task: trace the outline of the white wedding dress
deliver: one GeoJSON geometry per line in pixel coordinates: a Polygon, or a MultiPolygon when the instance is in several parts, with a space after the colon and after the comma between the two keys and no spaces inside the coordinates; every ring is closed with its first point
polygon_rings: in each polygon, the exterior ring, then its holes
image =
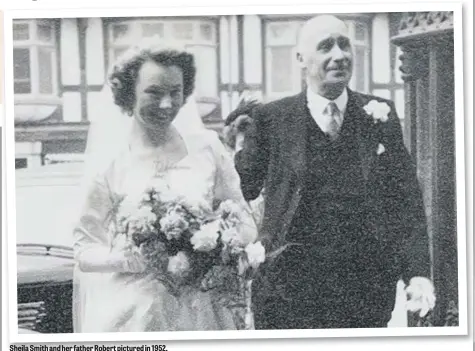
{"type": "MultiPolygon", "coordinates": [[[[214,132],[198,128],[195,132],[181,133],[188,152],[186,157],[172,165],[155,161],[164,159],[157,150],[145,150],[131,139],[103,171],[90,179],[86,202],[79,219],[79,223],[74,231],[75,243],[75,251],[77,255],[95,245],[106,245],[115,250],[113,234],[108,232],[108,215],[120,195],[125,195],[132,201],[141,197],[145,188],[157,181],[165,181],[175,193],[181,194],[191,202],[199,202],[211,208],[216,201],[231,199],[240,203],[247,208],[240,189],[239,179],[230,156],[214,132]]],[[[213,292],[203,292],[191,287],[184,289],[178,297],[170,293],[164,285],[147,274],[103,273],[85,273],[76,268],[75,276],[74,309],[75,332],[124,332],[227,330],[236,328],[231,312],[216,301],[213,297],[213,292]]],[[[246,217],[251,230],[247,233],[251,242],[257,234],[250,212],[246,217]]]]}

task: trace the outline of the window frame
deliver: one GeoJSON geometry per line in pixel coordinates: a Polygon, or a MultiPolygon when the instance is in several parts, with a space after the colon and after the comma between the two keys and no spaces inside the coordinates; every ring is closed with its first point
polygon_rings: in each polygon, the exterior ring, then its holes
{"type": "MultiPolygon", "coordinates": [[[[13,50],[18,49],[28,49],[30,55],[29,59],[30,71],[30,92],[25,94],[19,93],[14,93],[15,100],[28,101],[43,101],[47,102],[53,98],[55,102],[60,92],[59,80],[58,51],[59,45],[57,35],[57,25],[55,19],[14,19],[13,26],[20,24],[28,24],[28,39],[24,40],[13,40],[13,50]],[[51,93],[41,93],[40,90],[41,81],[40,76],[39,53],[41,49],[46,49],[51,56],[51,93]],[[47,24],[50,28],[51,33],[51,38],[49,42],[38,39],[38,24],[47,24]]],[[[14,83],[18,80],[14,78],[14,83]]]]}
{"type": "Polygon", "coordinates": [[[214,68],[215,74],[212,74],[216,81],[213,95],[201,94],[198,87],[195,84],[195,94],[199,100],[207,100],[218,101],[220,96],[219,87],[220,66],[219,49],[219,18],[209,17],[147,17],[141,18],[111,18],[104,21],[105,49],[105,59],[108,70],[116,59],[115,52],[118,49],[126,49],[131,45],[136,42],[136,38],[145,38],[140,32],[142,29],[143,24],[154,24],[163,23],[163,39],[177,41],[184,44],[186,48],[193,47],[205,47],[213,49],[216,59],[216,64],[214,68]],[[172,37],[172,26],[179,23],[192,24],[192,37],[189,39],[177,39],[172,37]],[[127,24],[131,32],[122,39],[117,40],[113,35],[113,27],[122,24],[127,24]],[[202,38],[201,33],[201,25],[211,25],[211,38],[208,40],[202,38]]]}

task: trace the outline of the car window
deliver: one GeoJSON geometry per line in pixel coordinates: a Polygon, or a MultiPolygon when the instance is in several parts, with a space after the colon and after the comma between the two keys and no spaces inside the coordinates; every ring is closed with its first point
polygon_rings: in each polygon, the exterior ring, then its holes
{"type": "Polygon", "coordinates": [[[81,166],[75,165],[60,166],[45,166],[30,170],[18,170],[16,178],[16,222],[17,244],[30,243],[49,245],[62,245],[72,247],[72,229],[79,213],[81,199],[81,166]]]}

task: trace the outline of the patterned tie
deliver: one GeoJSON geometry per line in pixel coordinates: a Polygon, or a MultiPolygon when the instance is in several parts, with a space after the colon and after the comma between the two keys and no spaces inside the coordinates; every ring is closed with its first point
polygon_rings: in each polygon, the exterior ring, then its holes
{"type": "Polygon", "coordinates": [[[338,137],[341,121],[341,114],[337,106],[334,102],[330,102],[327,106],[324,111],[324,114],[330,117],[330,122],[328,128],[327,133],[332,141],[336,140],[338,137]]]}

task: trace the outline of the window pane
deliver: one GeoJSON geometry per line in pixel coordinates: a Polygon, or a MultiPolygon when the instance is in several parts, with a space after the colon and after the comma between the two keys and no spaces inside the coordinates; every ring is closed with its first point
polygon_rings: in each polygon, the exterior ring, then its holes
{"type": "Polygon", "coordinates": [[[405,115],[405,105],[404,90],[402,89],[397,89],[395,92],[395,104],[397,113],[400,119],[404,119],[405,115]]]}
{"type": "Polygon", "coordinates": [[[292,59],[292,47],[276,47],[271,49],[271,63],[270,68],[271,82],[271,92],[288,92],[293,90],[292,83],[292,68],[293,64],[292,59]]]}
{"type": "Polygon", "coordinates": [[[272,38],[279,38],[284,37],[286,33],[290,30],[290,24],[283,23],[281,24],[274,24],[270,26],[270,33],[272,38]]]}
{"type": "Polygon", "coordinates": [[[128,24],[114,24],[112,28],[112,33],[113,39],[114,41],[124,37],[127,35],[129,28],[128,24]]]}
{"type": "Polygon", "coordinates": [[[200,27],[200,32],[201,38],[208,41],[212,41],[213,39],[213,26],[210,24],[201,24],[200,27]]]}
{"type": "Polygon", "coordinates": [[[46,42],[51,42],[53,38],[52,29],[52,27],[50,23],[41,22],[37,24],[37,36],[38,40],[46,42]]]}
{"type": "Polygon", "coordinates": [[[29,38],[29,25],[26,23],[16,23],[18,24],[13,24],[13,40],[17,41],[24,40],[28,40],[29,38]]]}
{"type": "Polygon", "coordinates": [[[162,23],[143,23],[142,26],[142,36],[145,37],[149,37],[158,36],[163,37],[164,35],[164,24],[162,23]]]}
{"type": "Polygon", "coordinates": [[[195,83],[197,95],[203,97],[218,97],[217,84],[217,72],[218,68],[217,57],[217,52],[214,47],[204,46],[194,46],[189,48],[190,50],[195,56],[197,70],[196,75],[196,83],[195,83]]]}
{"type": "Polygon", "coordinates": [[[30,62],[30,54],[29,49],[18,49],[13,50],[14,68],[14,77],[15,81],[14,88],[14,92],[17,94],[26,94],[31,93],[30,62]]]}
{"type": "Polygon", "coordinates": [[[364,24],[357,22],[355,22],[355,39],[363,41],[366,40],[366,27],[364,24]]]}
{"type": "Polygon", "coordinates": [[[268,45],[295,45],[296,43],[297,35],[299,24],[294,22],[278,22],[276,23],[272,23],[268,25],[267,30],[266,39],[268,45]]]}
{"type": "Polygon", "coordinates": [[[366,51],[365,47],[359,46],[355,46],[355,51],[354,66],[353,73],[355,76],[355,82],[356,84],[355,89],[361,92],[365,92],[366,88],[366,77],[368,73],[366,70],[366,66],[365,61],[366,51]]]}
{"type": "Polygon", "coordinates": [[[389,84],[391,80],[391,55],[389,26],[387,14],[379,14],[374,17],[372,27],[372,70],[373,83],[389,84]]]}
{"type": "Polygon", "coordinates": [[[53,94],[53,60],[52,58],[53,52],[50,50],[42,48],[39,48],[38,54],[39,76],[39,90],[40,94],[53,94]]]}
{"type": "Polygon", "coordinates": [[[174,38],[178,39],[187,40],[192,39],[193,37],[193,27],[192,23],[173,23],[172,28],[173,28],[174,38]]]}
{"type": "Polygon", "coordinates": [[[127,49],[128,48],[117,48],[113,50],[113,59],[114,61],[118,59],[127,49]]]}
{"type": "Polygon", "coordinates": [[[389,99],[391,99],[391,94],[390,90],[384,89],[374,89],[373,91],[373,95],[384,98],[389,99]]]}
{"type": "Polygon", "coordinates": [[[14,94],[30,94],[31,92],[31,82],[28,80],[22,81],[18,80],[15,80],[14,85],[14,94]]]}

